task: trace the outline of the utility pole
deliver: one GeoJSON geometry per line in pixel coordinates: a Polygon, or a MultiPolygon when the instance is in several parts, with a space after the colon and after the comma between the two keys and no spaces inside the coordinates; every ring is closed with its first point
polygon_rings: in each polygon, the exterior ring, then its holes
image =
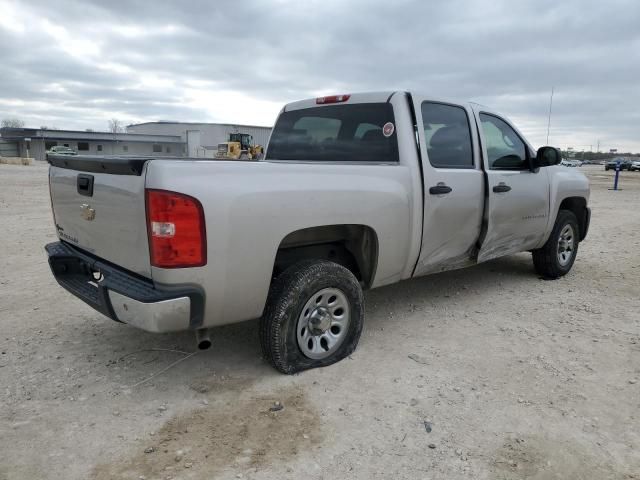
{"type": "Polygon", "coordinates": [[[597,153],[601,152],[600,151],[600,140],[597,140],[597,153]]]}
{"type": "Polygon", "coordinates": [[[549,109],[548,118],[547,140],[546,142],[548,146],[549,142],[550,122],[551,117],[552,107],[553,95],[554,91],[554,87],[552,86],[549,109]]]}

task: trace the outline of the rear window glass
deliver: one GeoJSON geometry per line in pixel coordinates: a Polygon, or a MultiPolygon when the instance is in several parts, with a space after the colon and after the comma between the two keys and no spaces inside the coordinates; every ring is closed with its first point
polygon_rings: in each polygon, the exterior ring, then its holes
{"type": "Polygon", "coordinates": [[[467,114],[463,108],[458,106],[431,102],[423,102],[421,107],[428,157],[430,162],[434,167],[445,168],[473,168],[472,142],[467,114]]]}
{"type": "Polygon", "coordinates": [[[303,109],[282,113],[275,126],[270,140],[266,160],[301,160],[324,161],[365,162],[398,162],[397,138],[392,106],[387,103],[367,103],[369,104],[335,105],[303,109]]]}

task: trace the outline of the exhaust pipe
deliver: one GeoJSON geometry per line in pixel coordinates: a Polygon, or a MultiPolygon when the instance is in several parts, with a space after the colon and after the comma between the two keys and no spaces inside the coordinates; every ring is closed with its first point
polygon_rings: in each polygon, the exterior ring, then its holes
{"type": "Polygon", "coordinates": [[[210,348],[212,344],[210,337],[210,329],[200,329],[196,331],[196,336],[197,348],[200,350],[206,350],[210,348]]]}

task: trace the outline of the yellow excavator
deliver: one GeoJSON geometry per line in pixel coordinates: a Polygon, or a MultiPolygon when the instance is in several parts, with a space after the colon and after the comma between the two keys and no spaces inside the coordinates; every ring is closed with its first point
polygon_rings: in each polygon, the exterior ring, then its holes
{"type": "Polygon", "coordinates": [[[254,145],[252,135],[244,133],[230,133],[228,142],[219,143],[216,153],[215,158],[222,159],[245,160],[256,160],[261,158],[264,152],[263,146],[259,145],[254,145]]]}

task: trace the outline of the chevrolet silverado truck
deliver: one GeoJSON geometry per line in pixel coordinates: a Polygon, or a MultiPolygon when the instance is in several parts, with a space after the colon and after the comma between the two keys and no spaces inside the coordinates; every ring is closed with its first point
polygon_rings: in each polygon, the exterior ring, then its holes
{"type": "Polygon", "coordinates": [[[49,156],[49,181],[53,215],[59,241],[46,246],[50,267],[60,285],[109,318],[150,332],[194,331],[200,348],[210,347],[210,328],[257,318],[264,358],[283,374],[329,365],[354,352],[365,320],[363,291],[420,276],[473,265],[507,255],[530,251],[537,275],[553,280],[570,272],[590,221],[588,180],[582,173],[559,166],[561,152],[549,146],[534,150],[517,128],[504,116],[482,105],[438,99],[402,91],[329,96],[289,103],[279,113],[264,158],[259,161],[225,161],[195,158],[49,156]]]}

